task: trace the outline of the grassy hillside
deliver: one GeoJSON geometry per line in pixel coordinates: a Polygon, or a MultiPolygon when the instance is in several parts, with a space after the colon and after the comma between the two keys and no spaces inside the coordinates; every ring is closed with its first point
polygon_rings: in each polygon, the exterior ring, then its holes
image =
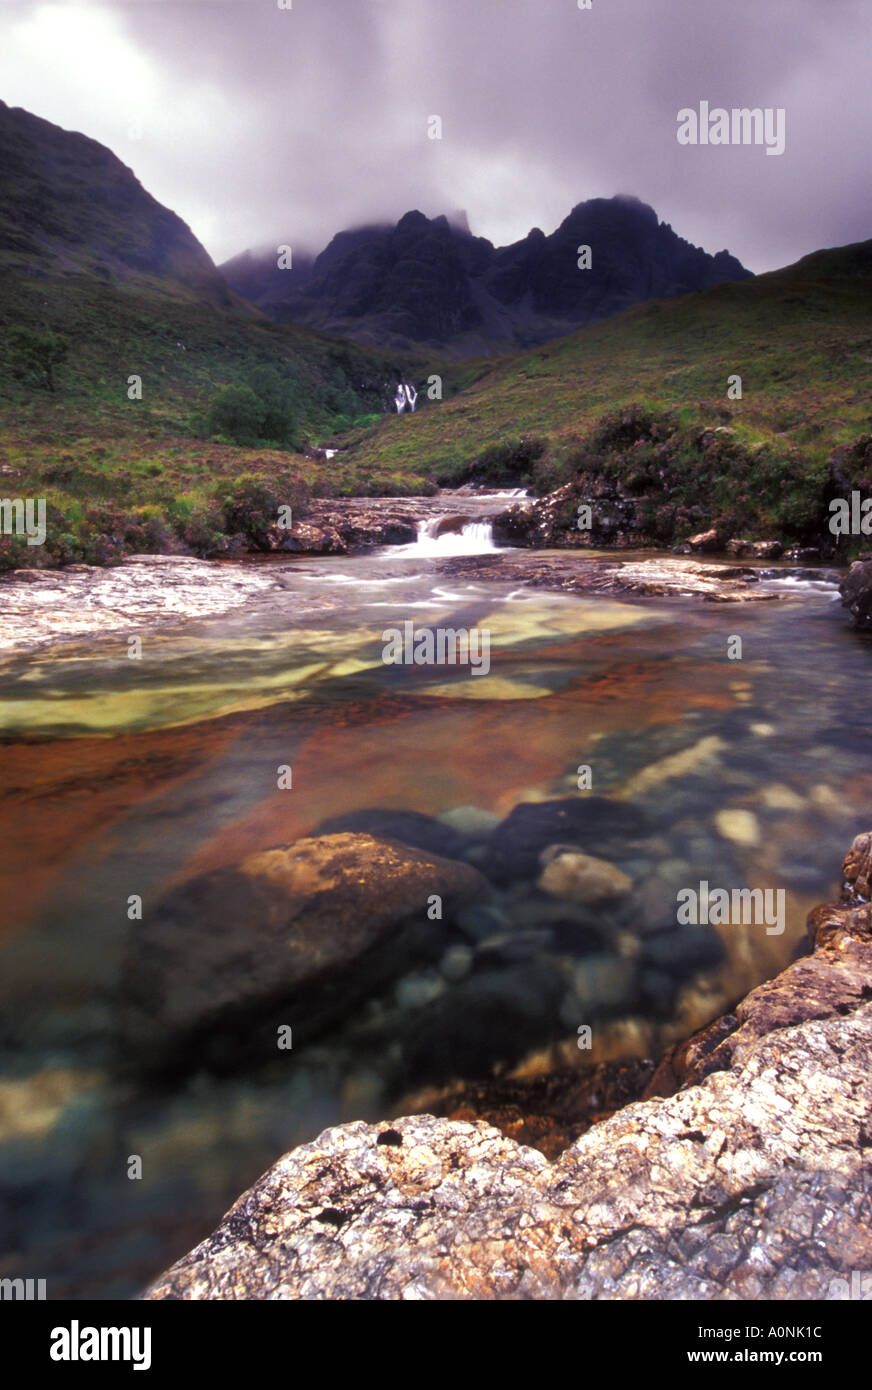
{"type": "MultiPolygon", "coordinates": [[[[379,419],[399,377],[416,373],[415,360],[343,343],[295,326],[280,327],[236,307],[225,311],[145,277],[108,287],[87,276],[43,277],[0,271],[0,490],[3,496],[46,497],[49,509],[49,540],[44,548],[28,547],[14,538],[0,536],[0,565],[104,560],[129,550],[162,550],[176,542],[198,553],[219,553],[230,524],[224,503],[240,486],[240,479],[257,479],[265,489],[263,505],[299,504],[308,492],[341,491],[350,484],[340,469],[302,457],[309,446],[349,432],[356,423],[379,419]],[[265,438],[242,442],[217,428],[208,411],[221,387],[243,384],[266,367],[280,383],[290,434],[281,442],[265,438]],[[43,373],[24,362],[15,336],[21,330],[65,344],[66,356],[52,371],[54,391],[43,373]],[[141,377],[142,400],[128,399],[130,377],[141,377]]],[[[373,469],[372,490],[406,492],[423,486],[417,469],[408,478],[392,468],[389,476],[373,469]]]]}
{"type": "Polygon", "coordinates": [[[724,285],[681,299],[640,306],[535,350],[498,361],[452,365],[445,376],[446,396],[438,410],[379,422],[352,450],[359,471],[418,472],[446,483],[473,477],[519,481],[526,473],[540,493],[570,480],[599,453],[604,470],[626,474],[651,461],[644,449],[631,458],[633,440],[601,423],[633,404],[632,418],[657,422],[658,442],[673,441],[660,455],[673,483],[698,505],[698,493],[716,482],[725,498],[749,492],[746,523],[762,535],[778,528],[779,516],[755,515],[755,489],[775,482],[788,503],[805,489],[812,507],[835,457],[848,469],[857,454],[862,478],[868,452],[861,442],[872,426],[872,242],[811,255],[794,266],[744,283],[724,285]],[[701,430],[729,425],[730,450],[710,477],[702,469],[701,430]],[[742,400],[727,400],[728,377],[742,376],[742,400]]]}
{"type": "Polygon", "coordinates": [[[475,478],[492,483],[529,481],[542,493],[595,471],[645,500],[650,533],[668,544],[722,516],[730,533],[803,539],[826,514],[835,468],[842,485],[871,486],[872,242],[810,257],[787,270],[675,300],[642,306],[528,353],[497,360],[448,364],[393,355],[219,307],[146,279],[110,286],[84,276],[44,277],[12,271],[0,273],[0,488],[4,496],[48,498],[50,539],[42,550],[0,536],[0,566],[105,560],[125,552],[183,547],[194,553],[221,554],[229,534],[251,534],[239,496],[258,514],[318,493],[401,494],[475,478]],[[210,424],[208,406],[220,386],[239,384],[264,365],[275,370],[293,410],[293,439],[279,447],[235,443],[210,424]],[[22,325],[66,340],[67,358],[56,368],[56,391],[22,369],[13,338],[22,325]],[[443,375],[445,398],[408,415],[385,414],[397,377],[410,376],[422,389],[433,371],[443,375]],[[312,442],[340,444],[341,453],[327,464],[302,456],[312,442]],[[727,400],[727,378],[742,376],[743,400],[727,400]],[[128,400],[128,377],[142,378],[142,401],[128,400]],[[712,445],[712,427],[729,427],[712,445]]]}

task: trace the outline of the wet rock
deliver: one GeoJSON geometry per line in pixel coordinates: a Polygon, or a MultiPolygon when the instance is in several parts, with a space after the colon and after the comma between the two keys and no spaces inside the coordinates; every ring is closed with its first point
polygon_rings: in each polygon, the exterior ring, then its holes
{"type": "Polygon", "coordinates": [[[289,530],[275,526],[268,528],[266,534],[266,549],[276,552],[283,552],[317,554],[345,554],[349,547],[333,526],[305,521],[295,523],[289,530]]]}
{"type": "Polygon", "coordinates": [[[340,834],[309,839],[249,856],[236,867],[217,870],[176,888],[132,930],[122,975],[122,1053],[132,1067],[184,1070],[195,1064],[228,1068],[253,1055],[276,1055],[278,1025],[291,1026],[294,1043],[317,1034],[383,983],[440,951],[439,925],[427,921],[428,897],[438,893],[448,911],[486,891],[487,884],[473,867],[360,834],[340,834]]]}
{"type": "MultiPolygon", "coordinates": [[[[556,933],[549,930],[538,930],[532,929],[494,936],[486,939],[480,943],[478,948],[481,960],[492,963],[495,959],[501,964],[531,959],[551,950],[556,940],[556,933]]],[[[598,939],[597,946],[602,944],[598,939]]]]}
{"type": "Polygon", "coordinates": [[[515,964],[479,971],[453,985],[440,999],[413,1014],[399,1036],[403,1059],[402,1075],[405,1085],[440,1084],[462,1077],[475,1079],[490,1075],[496,1066],[506,1069],[537,1047],[554,1040],[564,1031],[558,1018],[560,1002],[571,982],[571,973],[558,957],[543,956],[540,951],[515,964]]]}
{"type": "Polygon", "coordinates": [[[647,823],[644,814],[632,804],[600,797],[585,797],[519,804],[493,833],[487,859],[481,867],[499,882],[538,878],[541,853],[554,843],[566,843],[585,851],[601,850],[605,855],[610,849],[615,857],[626,850],[627,842],[646,833],[647,823]]]}
{"type": "Polygon", "coordinates": [[[631,1060],[626,1062],[606,1062],[582,1069],[560,1068],[530,1080],[498,1079],[468,1085],[439,1099],[431,1108],[433,1113],[457,1121],[484,1121],[518,1143],[536,1148],[548,1158],[555,1159],[595,1123],[641,1096],[653,1073],[654,1065],[650,1060],[631,1060]]]}
{"type": "Polygon", "coordinates": [[[729,539],[726,543],[725,549],[727,553],[736,558],[741,558],[751,554],[751,542],[741,538],[734,538],[729,539]]]}
{"type": "Polygon", "coordinates": [[[441,518],[436,524],[433,534],[437,537],[447,534],[453,534],[461,532],[466,525],[470,524],[473,518],[467,515],[448,515],[441,518]]]}
{"type": "Polygon", "coordinates": [[[129,631],[132,627],[141,634],[182,621],[210,617],[236,609],[279,587],[276,576],[262,567],[227,565],[180,556],[130,556],[114,567],[72,566],[56,571],[24,570],[0,577],[0,646],[7,650],[24,649],[64,638],[129,631]]]}
{"type": "Polygon", "coordinates": [[[483,941],[506,928],[508,923],[506,917],[492,906],[475,904],[461,907],[454,915],[455,924],[464,935],[474,943],[483,941]]]}
{"type": "Polygon", "coordinates": [[[307,520],[336,533],[346,549],[356,550],[415,542],[417,538],[419,520],[428,514],[426,504],[415,499],[344,498],[340,499],[312,499],[308,505],[307,520]]]}
{"type": "Polygon", "coordinates": [[[848,575],[841,581],[840,588],[842,606],[848,608],[856,627],[863,629],[872,629],[872,558],[853,562],[848,575]]]}
{"type": "Polygon", "coordinates": [[[794,546],[784,552],[784,558],[792,562],[803,564],[813,564],[818,563],[823,559],[820,547],[810,546],[794,546]]]}
{"type": "Polygon", "coordinates": [[[686,544],[690,551],[704,553],[715,552],[721,547],[717,530],[713,528],[688,538],[686,544]]]}
{"type": "Polygon", "coordinates": [[[471,843],[466,835],[444,821],[413,811],[367,808],[328,819],[317,828],[316,835],[330,835],[345,832],[369,834],[382,839],[390,839],[419,850],[451,859],[460,859],[471,843]]]}
{"type": "Polygon", "coordinates": [[[475,806],[461,806],[442,813],[437,819],[464,835],[474,838],[487,838],[500,822],[500,818],[497,814],[475,806]]]}
{"type": "Polygon", "coordinates": [[[395,992],[396,1005],[402,1009],[418,1009],[432,1002],[445,992],[445,981],[434,973],[426,974],[410,975],[398,982],[395,992]]]}
{"type": "Polygon", "coordinates": [[[456,982],[468,975],[472,967],[474,957],[471,949],[465,946],[459,945],[449,949],[441,960],[439,966],[440,972],[448,982],[456,982]]]}
{"type": "Polygon", "coordinates": [[[676,927],[647,934],[642,941],[641,963],[667,971],[672,979],[678,981],[690,978],[701,971],[713,969],[721,965],[726,953],[722,940],[712,928],[703,926],[676,927]]]}
{"type": "Polygon", "coordinates": [[[845,885],[846,900],[852,905],[867,902],[872,898],[872,834],[863,834],[856,837],[843,863],[843,877],[845,885]]]}
{"type": "Polygon", "coordinates": [[[632,880],[616,866],[608,861],[589,855],[559,847],[557,854],[551,855],[548,849],[543,854],[544,868],[539,880],[539,886],[554,897],[567,899],[584,904],[599,904],[625,896],[632,888],[632,880]]]}
{"type": "Polygon", "coordinates": [[[767,559],[772,560],[780,558],[783,552],[783,547],[780,541],[773,540],[752,542],[750,548],[750,552],[753,557],[759,559],[767,559]]]}
{"type": "Polygon", "coordinates": [[[728,808],[718,812],[715,817],[715,825],[718,832],[722,837],[739,846],[752,847],[760,843],[760,825],[753,812],[735,808],[728,808]]]}
{"type": "Polygon", "coordinates": [[[673,555],[627,561],[571,553],[565,550],[558,557],[526,554],[520,556],[506,551],[440,561],[435,564],[435,572],[455,579],[521,582],[533,588],[585,594],[633,594],[698,598],[715,602],[779,601],[782,596],[760,584],[760,571],[751,566],[730,565],[673,555]]]}

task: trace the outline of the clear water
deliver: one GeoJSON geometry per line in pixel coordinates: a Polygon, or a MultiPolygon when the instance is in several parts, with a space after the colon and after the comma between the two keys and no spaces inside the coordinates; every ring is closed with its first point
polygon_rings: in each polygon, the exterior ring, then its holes
{"type": "Polygon", "coordinates": [[[792,957],[801,938],[806,911],[836,889],[838,864],[853,834],[872,825],[872,644],[851,631],[830,582],[781,575],[782,602],[741,605],[560,596],[513,583],[471,582],[410,546],[379,555],[275,563],[279,587],[218,619],[145,634],[143,661],[128,661],[125,642],[110,634],[11,659],[1,669],[4,730],[0,840],[0,983],[4,1049],[0,1073],[0,1178],[6,1203],[0,1273],[49,1278],[49,1297],[128,1296],[208,1232],[232,1200],[284,1151],[334,1122],[395,1114],[422,1101],[426,1089],[466,1079],[450,1069],[451,999],[468,1015],[470,981],[488,983],[496,950],[509,990],[500,1029],[480,1033],[470,1064],[477,1073],[579,1058],[572,1001],[563,998],[544,1022],[523,994],[557,953],[577,970],[594,1025],[593,1059],[649,1055],[706,1022],[792,957]],[[521,803],[576,796],[578,766],[591,766],[594,793],[634,805],[649,818],[644,845],[613,856],[643,895],[620,929],[642,940],[659,914],[674,913],[676,887],[700,881],[785,889],[788,926],[780,936],[752,927],[723,927],[721,960],[682,977],[665,1011],[622,998],[620,968],[550,935],[525,884],[501,891],[500,911],[516,914],[503,942],[478,953],[461,989],[441,976],[438,963],[390,986],[306,1047],[222,1077],[196,1070],[171,1084],[148,1080],[118,1056],[115,1026],[131,892],[153,901],[171,884],[309,834],[333,817],[375,808],[453,817],[464,807],[502,819],[521,803]],[[407,622],[490,631],[490,671],[384,665],[384,631],[407,622]],[[443,1014],[431,1049],[407,1047],[410,1025],[437,995],[443,1014]],[[276,789],[276,768],[293,764],[293,791],[276,789]],[[142,1157],[142,1181],[126,1177],[130,1155],[142,1157]],[[743,638],[742,660],[728,660],[729,638],[743,638]]]}

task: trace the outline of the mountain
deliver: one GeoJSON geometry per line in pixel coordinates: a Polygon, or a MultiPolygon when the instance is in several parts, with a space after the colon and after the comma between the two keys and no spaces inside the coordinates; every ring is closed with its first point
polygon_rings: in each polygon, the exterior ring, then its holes
{"type": "Polygon", "coordinates": [[[20,108],[10,108],[0,100],[0,184],[4,194],[0,209],[0,269],[31,270],[58,276],[88,274],[108,283],[148,280],[173,292],[191,292],[218,305],[230,305],[232,296],[210,257],[184,222],[147,193],[133,174],[109,149],[82,134],[66,131],[20,108]]]}
{"type": "MultiPolygon", "coordinates": [[[[158,203],[108,148],[0,102],[0,471],[6,488],[47,500],[48,537],[43,547],[30,547],[20,536],[0,533],[0,568],[108,559],[135,550],[181,547],[214,554],[240,531],[238,498],[255,519],[302,495],[310,485],[329,489],[337,469],[332,463],[326,484],[316,480],[327,459],[301,457],[325,440],[370,423],[392,408],[398,381],[421,378],[425,362],[334,339],[300,325],[278,325],[232,291],[182,219],[158,203]]],[[[415,489],[420,481],[372,476],[368,488],[415,489]]]]}
{"type": "Polygon", "coordinates": [[[279,322],[297,322],[358,341],[389,347],[435,352],[450,358],[513,352],[538,345],[641,302],[672,297],[727,282],[753,278],[726,250],[713,256],[683,240],[643,202],[623,196],[580,203],[550,237],[535,228],[522,241],[498,250],[487,239],[471,236],[464,216],[428,218],[418,211],[408,212],[394,227],[373,225],[339,233],[313,262],[307,260],[290,271],[278,271],[275,256],[244,254],[220,267],[230,286],[279,322]],[[579,247],[591,247],[591,269],[579,269],[579,247]]]}

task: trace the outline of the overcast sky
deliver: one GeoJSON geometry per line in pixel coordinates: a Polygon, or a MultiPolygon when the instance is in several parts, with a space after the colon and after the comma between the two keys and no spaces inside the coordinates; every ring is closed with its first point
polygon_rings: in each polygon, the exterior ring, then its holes
{"type": "Polygon", "coordinates": [[[755,272],[786,264],[813,250],[872,237],[869,131],[872,127],[872,0],[592,0],[591,10],[579,10],[577,0],[295,0],[288,11],[267,0],[0,0],[0,95],[8,102],[107,144],[154,196],[186,220],[217,262],[248,247],[278,242],[320,250],[334,232],[369,221],[394,220],[413,206],[430,215],[465,208],[473,232],[505,245],[538,226],[549,233],[583,199],[629,192],[650,203],[679,234],[713,252],[727,247],[755,272]],[[760,147],[681,146],[676,139],[678,111],[705,99],[713,105],[785,108],[786,151],[770,157],[760,147]],[[428,117],[443,120],[443,139],[428,139],[428,117]]]}

